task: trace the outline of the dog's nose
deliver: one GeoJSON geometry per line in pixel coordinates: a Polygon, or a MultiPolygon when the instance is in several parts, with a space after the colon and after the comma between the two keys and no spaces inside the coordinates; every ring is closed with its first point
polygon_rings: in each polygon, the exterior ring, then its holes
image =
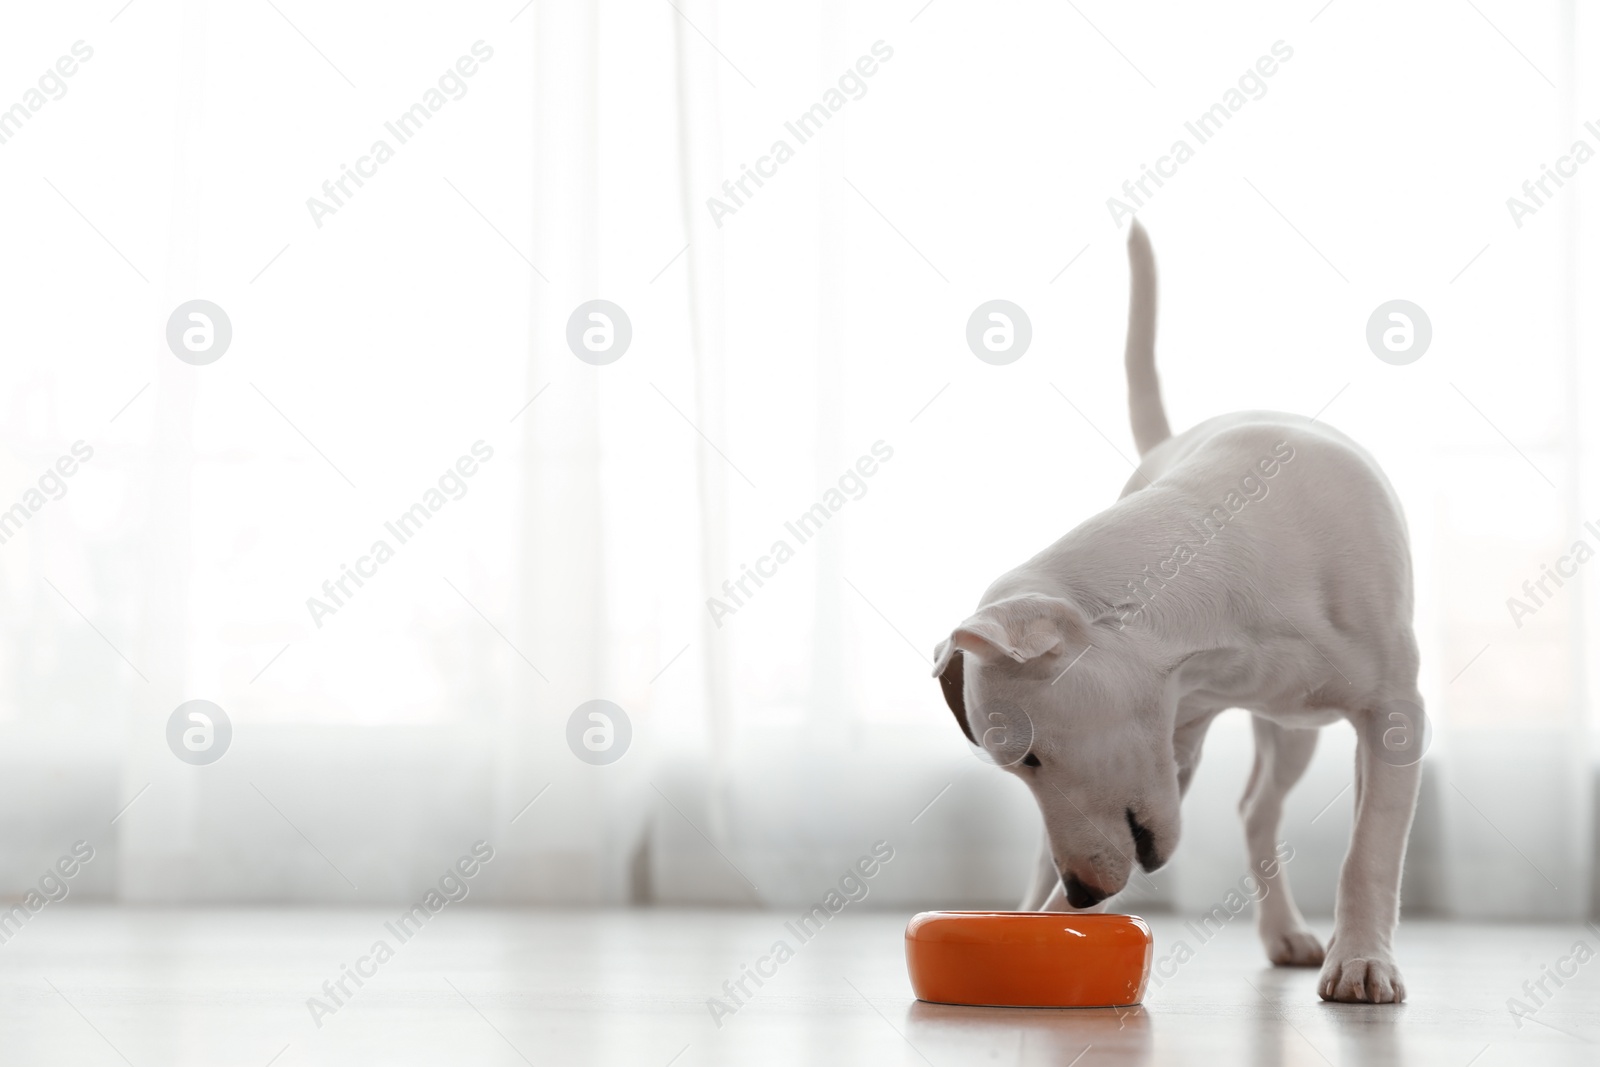
{"type": "Polygon", "coordinates": [[[1065,892],[1069,905],[1080,910],[1095,906],[1111,894],[1086,884],[1073,875],[1068,875],[1064,881],[1065,892]]]}

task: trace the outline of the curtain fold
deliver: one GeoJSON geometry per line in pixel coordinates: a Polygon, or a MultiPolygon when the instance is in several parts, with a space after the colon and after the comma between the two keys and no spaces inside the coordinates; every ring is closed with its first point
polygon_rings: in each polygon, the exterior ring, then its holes
{"type": "MultiPolygon", "coordinates": [[[[1521,616],[1507,609],[1581,540],[1600,551],[1594,280],[1600,228],[1580,180],[1514,226],[1504,199],[1598,114],[1596,18],[1568,0],[1502,13],[1528,61],[1432,12],[1406,11],[1380,36],[1358,12],[1288,31],[1260,13],[1222,21],[1170,4],[1170,32],[1104,15],[1123,57],[1057,7],[764,7],[684,0],[646,10],[592,1],[497,11],[306,11],[295,34],[272,13],[189,0],[173,10],[135,5],[101,32],[79,79],[1,148],[0,192],[41,209],[13,219],[0,460],[0,516],[80,437],[97,451],[68,490],[0,544],[0,893],[20,894],[79,836],[104,847],[77,892],[138,903],[407,900],[479,837],[498,850],[474,898],[514,904],[808,904],[879,840],[895,849],[866,906],[1010,906],[1025,886],[1040,823],[1026,790],[972,758],[929,675],[928,655],[994,578],[1114,500],[1131,455],[1119,361],[1127,265],[1105,200],[1281,36],[1295,55],[1142,209],[1163,270],[1159,358],[1174,426],[1248,406],[1318,414],[1369,447],[1402,495],[1413,537],[1425,690],[1435,730],[1406,877],[1411,913],[1565,919],[1596,911],[1598,583],[1587,564],[1521,616]],[[1360,342],[1371,307],[1398,294],[1434,315],[1434,351],[1410,368],[1379,364],[1360,342]],[[229,310],[234,347],[209,367],[179,362],[161,337],[174,306],[201,296],[229,310]],[[215,699],[233,718],[233,749],[206,768],[175,760],[163,730],[178,703],[215,699]],[[1032,316],[1033,347],[1009,367],[978,361],[962,334],[974,307],[1003,297],[1032,316]],[[605,366],[582,360],[566,339],[573,312],[593,299],[617,303],[632,320],[631,347],[605,366]],[[595,766],[568,747],[568,720],[594,699],[624,708],[633,736],[621,760],[595,766]],[[442,506],[328,616],[307,609],[430,492],[442,506]],[[306,208],[430,93],[432,117],[328,214],[306,208]],[[494,455],[455,491],[449,471],[480,442],[494,455]],[[1374,164],[1376,121],[1404,131],[1374,164]],[[1450,41],[1419,60],[1406,41],[1450,41]]],[[[1169,868],[1130,891],[1127,906],[1209,909],[1245,871],[1235,807],[1251,762],[1247,722],[1219,721],[1186,805],[1184,842],[1169,868]]],[[[1332,726],[1286,812],[1297,898],[1309,914],[1327,914],[1348,835],[1352,733],[1332,726]]],[[[30,13],[44,51],[90,33],[71,11],[30,13]]]]}

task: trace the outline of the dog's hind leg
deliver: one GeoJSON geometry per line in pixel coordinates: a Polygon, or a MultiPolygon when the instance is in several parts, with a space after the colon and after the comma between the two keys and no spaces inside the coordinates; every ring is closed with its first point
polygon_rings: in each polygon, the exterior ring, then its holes
{"type": "Polygon", "coordinates": [[[1324,960],[1324,949],[1295,904],[1277,847],[1284,797],[1305,771],[1315,750],[1318,734],[1316,729],[1289,729],[1259,717],[1252,717],[1256,749],[1254,766],[1240,805],[1252,874],[1262,886],[1257,904],[1258,930],[1271,963],[1284,966],[1319,966],[1324,960]]]}

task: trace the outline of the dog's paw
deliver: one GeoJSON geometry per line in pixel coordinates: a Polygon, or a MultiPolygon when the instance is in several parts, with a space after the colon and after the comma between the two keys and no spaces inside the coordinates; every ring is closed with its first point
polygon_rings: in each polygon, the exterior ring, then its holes
{"type": "Polygon", "coordinates": [[[1284,931],[1262,931],[1262,939],[1269,959],[1275,966],[1302,967],[1320,966],[1324,961],[1324,949],[1316,935],[1308,929],[1300,928],[1284,931]]]}
{"type": "Polygon", "coordinates": [[[1405,987],[1397,966],[1386,954],[1345,955],[1336,952],[1324,964],[1319,979],[1318,992],[1322,999],[1336,1002],[1384,1004],[1402,1002],[1405,997],[1405,987]]]}

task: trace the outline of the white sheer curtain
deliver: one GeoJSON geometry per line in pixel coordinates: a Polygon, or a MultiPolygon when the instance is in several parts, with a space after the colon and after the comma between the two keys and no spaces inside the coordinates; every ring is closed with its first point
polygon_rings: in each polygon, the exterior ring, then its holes
{"type": "MultiPolygon", "coordinates": [[[[1464,915],[1573,916],[1594,905],[1595,584],[1586,569],[1518,627],[1505,606],[1595,522],[1592,250],[1600,239],[1580,179],[1516,228],[1504,205],[1600,113],[1584,60],[1600,54],[1592,20],[1570,4],[1550,3],[1372,13],[1167,7],[1158,21],[1107,5],[736,4],[257,7],[188,3],[20,13],[0,44],[5,69],[42,72],[81,38],[95,54],[0,150],[0,186],[15,212],[0,275],[7,297],[0,503],[7,508],[80,438],[95,457],[0,550],[1,892],[19,892],[79,836],[101,849],[76,891],[132,901],[388,901],[414,894],[478,837],[497,847],[474,898],[509,902],[794,904],[816,898],[880,839],[896,853],[872,886],[873,905],[1009,904],[1021,892],[1038,818],[1021,787],[971,758],[929,675],[928,654],[993,577],[1114,499],[1131,455],[1119,369],[1126,267],[1104,204],[1281,39],[1294,55],[1142,211],[1162,266],[1160,361],[1175,426],[1238,407],[1321,413],[1375,452],[1404,498],[1416,550],[1424,683],[1436,729],[1407,879],[1411,907],[1464,915]],[[306,606],[480,440],[494,457],[320,627],[306,606]],[[1371,308],[1399,295],[1429,310],[1434,349],[1409,368],[1379,364],[1361,341],[1371,308]],[[164,741],[167,716],[191,698],[216,700],[234,721],[232,749],[207,768],[180,764],[164,741]],[[1029,311],[1033,347],[1005,368],[973,359],[962,334],[973,307],[1000,296],[1029,311]],[[162,338],[172,308],[200,296],[228,310],[234,345],[205,368],[177,361],[162,338]],[[442,106],[319,225],[307,206],[434,88],[442,106]],[[632,748],[606,767],[580,763],[564,740],[574,708],[614,700],[633,722],[632,748]],[[579,361],[564,339],[572,309],[600,298],[627,310],[632,346],[605,367],[579,361]],[[804,542],[788,528],[833,490],[841,503],[804,542]],[[480,40],[493,56],[442,84],[480,40]]],[[[1243,718],[1218,724],[1187,806],[1184,846],[1133,905],[1210,906],[1244,870],[1234,807],[1250,758],[1243,718]]],[[[1302,904],[1326,911],[1348,831],[1349,731],[1331,729],[1286,818],[1302,904]]]]}

